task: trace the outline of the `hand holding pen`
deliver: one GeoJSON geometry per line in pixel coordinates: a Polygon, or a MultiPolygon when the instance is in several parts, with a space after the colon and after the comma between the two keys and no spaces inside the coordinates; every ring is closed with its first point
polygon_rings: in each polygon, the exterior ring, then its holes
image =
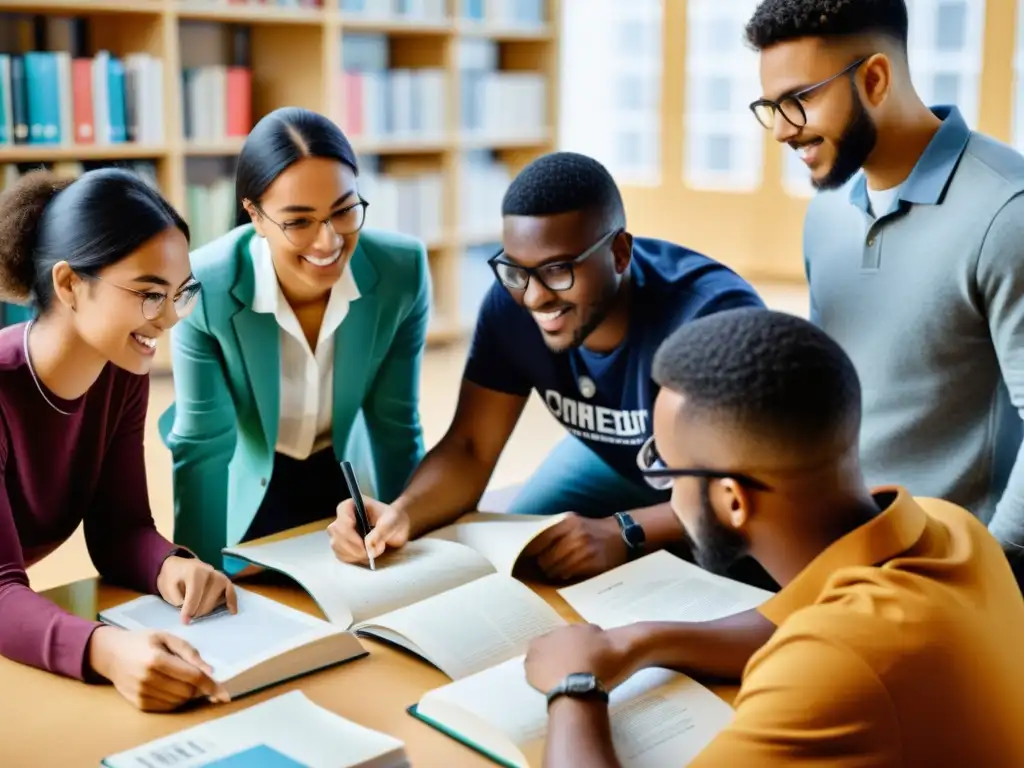
{"type": "Polygon", "coordinates": [[[354,564],[371,563],[384,554],[387,548],[398,549],[409,540],[409,521],[407,516],[391,506],[362,495],[350,463],[345,470],[346,462],[342,462],[342,468],[351,497],[342,502],[337,509],[337,518],[328,528],[332,549],[340,561],[354,564]]]}

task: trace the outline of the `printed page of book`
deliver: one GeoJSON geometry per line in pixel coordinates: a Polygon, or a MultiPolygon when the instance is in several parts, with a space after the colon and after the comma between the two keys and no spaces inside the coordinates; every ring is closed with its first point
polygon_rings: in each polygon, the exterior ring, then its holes
{"type": "Polygon", "coordinates": [[[539,534],[563,520],[567,516],[563,514],[549,516],[478,512],[465,515],[453,524],[432,532],[423,538],[445,540],[460,543],[472,548],[489,560],[498,573],[510,575],[520,555],[539,534]]]}
{"type": "MultiPolygon", "coordinates": [[[[617,756],[624,768],[663,768],[668,765],[682,766],[692,759],[732,720],[732,708],[711,691],[685,675],[667,670],[652,668],[638,672],[610,693],[610,710],[613,742],[617,756]]],[[[482,748],[515,765],[542,768],[547,725],[546,698],[527,683],[523,656],[424,694],[417,708],[418,714],[451,730],[482,748]]]]}
{"type": "Polygon", "coordinates": [[[232,614],[225,611],[198,618],[187,624],[182,623],[179,610],[156,595],[146,595],[100,613],[101,620],[129,630],[162,630],[182,638],[193,646],[214,670],[214,677],[219,681],[226,681],[259,664],[296,648],[345,631],[344,629],[250,591],[236,587],[238,613],[232,614]]]}
{"type": "Polygon", "coordinates": [[[531,640],[565,624],[554,608],[527,586],[501,573],[484,577],[371,620],[353,629],[384,639],[402,646],[426,659],[452,679],[460,679],[525,653],[531,640]]]}
{"type": "Polygon", "coordinates": [[[364,727],[331,712],[313,702],[300,691],[293,691],[230,714],[106,758],[102,763],[109,768],[210,768],[214,766],[264,766],[268,768],[355,768],[359,767],[396,768],[408,765],[403,743],[388,735],[364,727]]]}
{"type": "Polygon", "coordinates": [[[389,550],[375,562],[376,571],[367,566],[341,562],[331,550],[327,531],[310,533],[262,545],[227,548],[225,553],[283,573],[298,582],[312,597],[331,622],[347,628],[354,624],[414,603],[494,572],[489,560],[470,548],[450,541],[419,539],[410,542],[400,549],[389,550]]]}
{"type": "Polygon", "coordinates": [[[774,595],[770,592],[710,573],[661,549],[580,583],[557,590],[559,594],[588,622],[609,628],[645,621],[705,622],[754,609],[774,595]]]}

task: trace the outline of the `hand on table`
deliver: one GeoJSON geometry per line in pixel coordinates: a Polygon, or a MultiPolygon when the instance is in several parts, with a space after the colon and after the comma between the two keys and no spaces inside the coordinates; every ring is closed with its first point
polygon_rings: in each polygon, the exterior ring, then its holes
{"type": "Polygon", "coordinates": [[[546,577],[558,581],[563,581],[594,576],[624,563],[628,560],[628,551],[619,526],[614,517],[592,519],[570,512],[565,519],[544,531],[534,539],[524,552],[525,556],[533,558],[546,577]]]}
{"type": "Polygon", "coordinates": [[[525,659],[526,677],[531,686],[545,695],[568,675],[574,673],[592,673],[609,692],[630,676],[632,672],[627,649],[615,632],[606,631],[593,624],[572,624],[554,630],[534,640],[529,644],[525,659]]]}
{"type": "Polygon", "coordinates": [[[183,623],[187,623],[192,619],[206,615],[223,602],[231,613],[237,613],[237,599],[233,584],[227,576],[206,563],[194,558],[172,556],[165,559],[157,580],[157,588],[161,597],[170,604],[180,608],[183,623]]]}
{"type": "Polygon", "coordinates": [[[410,523],[406,514],[385,503],[363,496],[363,505],[372,531],[366,536],[365,543],[358,530],[354,503],[350,498],[338,504],[336,520],[327,527],[332,549],[339,560],[348,563],[368,563],[367,548],[375,559],[380,557],[387,548],[397,549],[405,545],[409,539],[410,523]]]}
{"type": "Polygon", "coordinates": [[[167,632],[129,631],[113,627],[99,627],[92,634],[89,647],[89,664],[96,673],[109,680],[123,697],[143,711],[171,711],[199,695],[206,696],[212,703],[223,703],[230,701],[227,691],[211,677],[213,671],[201,658],[196,650],[184,640],[167,632]]]}

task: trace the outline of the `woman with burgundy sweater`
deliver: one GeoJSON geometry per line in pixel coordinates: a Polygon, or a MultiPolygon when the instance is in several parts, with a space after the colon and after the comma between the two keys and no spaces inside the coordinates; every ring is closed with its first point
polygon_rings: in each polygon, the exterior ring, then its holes
{"type": "Polygon", "coordinates": [[[217,701],[227,698],[196,651],[175,636],[158,632],[130,632],[71,615],[31,590],[24,569],[54,551],[82,522],[91,559],[103,578],[142,592],[156,593],[181,610],[183,622],[208,612],[222,602],[235,611],[235,593],[226,577],[157,533],[149,507],[143,442],[149,389],[148,374],[159,338],[191,309],[200,287],[191,274],[187,226],[167,202],[141,179],[122,170],[105,169],[87,173],[72,182],[41,171],[27,175],[0,196],[0,289],[7,298],[34,304],[36,319],[0,330],[0,656],[73,678],[94,682],[108,680],[132,703],[144,710],[169,710],[200,694],[217,701]]]}

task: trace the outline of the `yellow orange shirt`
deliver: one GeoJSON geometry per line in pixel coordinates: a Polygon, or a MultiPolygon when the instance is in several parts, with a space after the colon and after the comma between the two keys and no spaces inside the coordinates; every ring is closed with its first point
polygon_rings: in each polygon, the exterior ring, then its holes
{"type": "Polygon", "coordinates": [[[932,499],[913,499],[905,489],[893,486],[874,493],[884,512],[826,549],[759,611],[779,628],[747,664],[736,700],[734,720],[689,766],[699,768],[745,766],[768,768],[786,766],[968,768],[1024,768],[1024,601],[999,544],[974,516],[953,504],[932,499]]]}

